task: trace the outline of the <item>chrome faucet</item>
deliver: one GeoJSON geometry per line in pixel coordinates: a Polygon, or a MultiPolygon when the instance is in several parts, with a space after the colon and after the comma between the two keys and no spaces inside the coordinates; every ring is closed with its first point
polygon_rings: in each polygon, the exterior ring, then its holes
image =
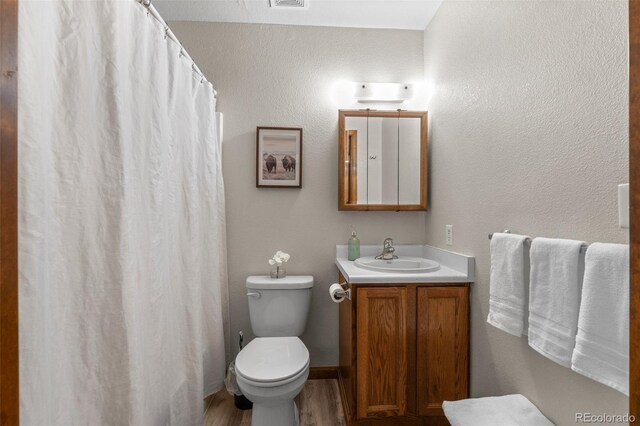
{"type": "Polygon", "coordinates": [[[379,255],[375,257],[375,259],[379,259],[388,260],[396,259],[399,257],[395,255],[394,256],[395,249],[393,246],[393,241],[391,238],[387,238],[384,240],[383,247],[383,252],[379,255]]]}

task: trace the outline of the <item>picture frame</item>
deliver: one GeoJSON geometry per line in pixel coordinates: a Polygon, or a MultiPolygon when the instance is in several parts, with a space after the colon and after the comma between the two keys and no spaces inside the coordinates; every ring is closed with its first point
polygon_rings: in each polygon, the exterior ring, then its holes
{"type": "Polygon", "coordinates": [[[256,187],[261,188],[302,188],[302,147],[303,133],[302,128],[284,127],[257,127],[256,138],[256,187]]]}

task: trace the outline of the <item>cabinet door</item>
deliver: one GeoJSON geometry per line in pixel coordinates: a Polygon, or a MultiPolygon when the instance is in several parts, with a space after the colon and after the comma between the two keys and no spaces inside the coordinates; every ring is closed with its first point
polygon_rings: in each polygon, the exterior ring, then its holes
{"type": "Polygon", "coordinates": [[[455,400],[467,398],[468,394],[468,287],[419,287],[417,293],[417,382],[418,414],[424,416],[443,416],[442,401],[447,400],[455,400]]]}
{"type": "Polygon", "coordinates": [[[358,288],[357,293],[357,418],[396,416],[405,416],[407,400],[407,292],[405,287],[379,287],[375,288],[358,288]]]}

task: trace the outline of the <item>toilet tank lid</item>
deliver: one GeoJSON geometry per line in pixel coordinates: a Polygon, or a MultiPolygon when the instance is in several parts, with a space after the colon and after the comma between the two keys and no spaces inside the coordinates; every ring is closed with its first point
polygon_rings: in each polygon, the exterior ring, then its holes
{"type": "Polygon", "coordinates": [[[249,276],[246,280],[246,288],[251,289],[304,289],[313,287],[314,281],[313,276],[307,275],[293,275],[282,278],[275,279],[267,275],[263,276],[249,276]]]}

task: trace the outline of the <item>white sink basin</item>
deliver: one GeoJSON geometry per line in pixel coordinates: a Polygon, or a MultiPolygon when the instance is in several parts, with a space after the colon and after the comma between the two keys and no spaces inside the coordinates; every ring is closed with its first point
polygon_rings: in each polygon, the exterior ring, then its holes
{"type": "Polygon", "coordinates": [[[402,256],[398,259],[389,260],[377,259],[372,256],[368,257],[362,257],[355,260],[355,265],[361,268],[375,271],[397,273],[424,273],[438,270],[440,266],[438,262],[423,258],[402,256]]]}

